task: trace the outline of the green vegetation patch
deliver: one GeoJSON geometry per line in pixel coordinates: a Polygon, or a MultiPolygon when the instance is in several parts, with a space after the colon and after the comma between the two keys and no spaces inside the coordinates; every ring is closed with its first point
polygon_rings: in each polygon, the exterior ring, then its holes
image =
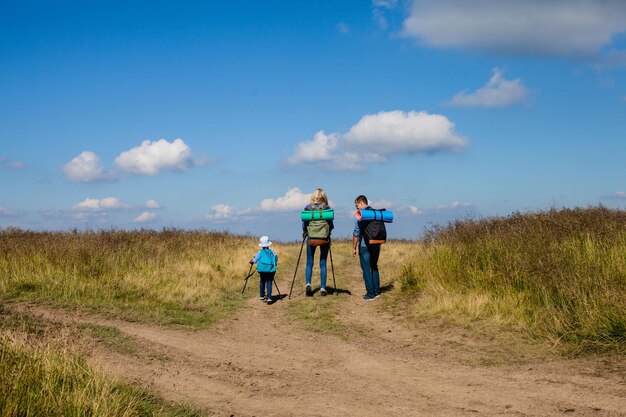
{"type": "Polygon", "coordinates": [[[0,335],[0,417],[27,416],[198,416],[202,413],[183,405],[167,403],[148,391],[115,381],[88,366],[81,358],[71,354],[42,347],[30,347],[0,335]]]}
{"type": "Polygon", "coordinates": [[[325,332],[338,333],[342,332],[345,328],[337,319],[339,308],[336,298],[330,295],[323,299],[319,297],[307,297],[287,303],[287,311],[289,315],[297,320],[301,323],[309,330],[317,332],[325,332]]]}
{"type": "Polygon", "coordinates": [[[535,337],[546,338],[576,351],[605,351],[626,353],[626,211],[612,210],[602,207],[592,207],[512,214],[508,217],[458,221],[444,226],[431,228],[425,235],[425,247],[416,260],[406,263],[398,275],[403,295],[419,299],[416,314],[461,314],[476,320],[489,319],[521,329],[535,337]]]}
{"type": "Polygon", "coordinates": [[[133,340],[121,331],[115,327],[98,325],[93,323],[82,323],[77,326],[82,330],[84,334],[94,339],[112,349],[120,353],[128,355],[137,356],[139,353],[133,340]]]}

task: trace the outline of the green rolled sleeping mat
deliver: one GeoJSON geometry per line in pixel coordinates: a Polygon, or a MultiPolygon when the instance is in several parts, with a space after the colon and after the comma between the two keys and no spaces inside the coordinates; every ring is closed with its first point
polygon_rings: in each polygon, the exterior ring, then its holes
{"type": "Polygon", "coordinates": [[[302,210],[301,213],[301,221],[324,220],[334,220],[334,211],[331,207],[330,209],[302,210]]]}

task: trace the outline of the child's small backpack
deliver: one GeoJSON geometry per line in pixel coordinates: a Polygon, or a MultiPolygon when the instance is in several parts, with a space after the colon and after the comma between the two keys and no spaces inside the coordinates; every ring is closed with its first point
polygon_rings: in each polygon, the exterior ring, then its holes
{"type": "Polygon", "coordinates": [[[313,211],[320,211],[320,220],[312,220],[308,222],[307,227],[307,234],[310,240],[321,240],[325,241],[329,240],[330,236],[330,225],[327,220],[321,220],[321,212],[324,210],[322,205],[315,204],[312,208],[313,211]]]}
{"type": "Polygon", "coordinates": [[[259,259],[257,264],[257,268],[258,272],[269,273],[276,272],[276,257],[272,250],[268,249],[269,248],[265,248],[261,250],[261,255],[259,259]]]}

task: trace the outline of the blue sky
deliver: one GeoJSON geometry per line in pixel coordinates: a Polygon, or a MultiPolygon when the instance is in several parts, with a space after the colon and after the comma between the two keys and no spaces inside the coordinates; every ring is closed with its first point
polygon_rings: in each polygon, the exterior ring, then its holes
{"type": "Polygon", "coordinates": [[[507,215],[512,211],[599,204],[622,209],[626,202],[626,176],[622,167],[626,151],[626,3],[619,1],[507,1],[486,0],[408,1],[377,0],[371,1],[311,2],[276,1],[258,2],[113,2],[0,2],[0,226],[40,230],[120,228],[196,228],[268,235],[278,240],[299,239],[298,213],[315,187],[325,188],[337,212],[336,236],[351,234],[354,197],[365,193],[375,205],[393,210],[397,220],[389,228],[390,235],[403,238],[418,237],[425,225],[471,216],[507,215]]]}

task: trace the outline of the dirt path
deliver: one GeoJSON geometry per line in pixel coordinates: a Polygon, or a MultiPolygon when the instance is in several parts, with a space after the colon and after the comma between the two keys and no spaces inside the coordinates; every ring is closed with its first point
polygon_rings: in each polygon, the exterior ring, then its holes
{"type": "MultiPolygon", "coordinates": [[[[363,290],[358,267],[346,254],[335,253],[335,266],[339,287],[352,292],[338,294],[339,319],[347,332],[310,332],[286,312],[288,303],[303,302],[302,285],[295,287],[292,300],[283,299],[268,307],[254,298],[236,315],[206,331],[190,331],[113,320],[29,306],[21,306],[32,313],[60,320],[72,320],[116,327],[134,338],[143,349],[161,353],[167,360],[146,356],[125,355],[100,347],[92,353],[93,362],[110,373],[147,385],[168,399],[188,402],[215,415],[238,416],[542,416],[562,415],[583,416],[626,416],[626,377],[618,372],[597,372],[597,364],[590,360],[525,361],[477,366],[484,358],[507,356],[507,352],[472,336],[431,326],[409,328],[381,311],[381,299],[366,303],[360,299],[363,290]]],[[[289,272],[277,283],[283,292],[288,292],[290,283],[289,272]]]]}

